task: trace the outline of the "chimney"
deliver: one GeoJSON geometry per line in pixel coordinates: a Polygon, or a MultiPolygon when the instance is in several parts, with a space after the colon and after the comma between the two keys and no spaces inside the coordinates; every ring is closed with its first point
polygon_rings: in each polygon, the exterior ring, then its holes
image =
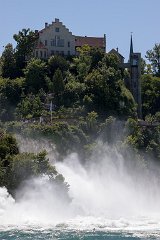
{"type": "Polygon", "coordinates": [[[119,50],[117,46],[116,50],[118,53],[119,50]]]}
{"type": "Polygon", "coordinates": [[[59,22],[59,19],[57,18],[55,18],[55,22],[59,22]]]}
{"type": "Polygon", "coordinates": [[[48,23],[46,22],[45,24],[45,28],[47,28],[48,27],[48,23]]]}

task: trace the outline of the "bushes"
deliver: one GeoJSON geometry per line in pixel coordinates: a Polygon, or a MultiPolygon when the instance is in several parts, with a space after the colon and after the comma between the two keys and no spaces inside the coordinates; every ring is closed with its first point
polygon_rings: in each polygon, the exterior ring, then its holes
{"type": "Polygon", "coordinates": [[[146,152],[149,158],[159,161],[160,161],[160,128],[157,124],[157,126],[152,125],[152,123],[146,122],[149,125],[147,126],[143,125],[139,125],[139,124],[136,120],[130,119],[129,119],[127,123],[127,127],[129,131],[128,135],[125,140],[125,142],[131,146],[139,152],[139,154],[140,154],[146,158],[146,152]]]}
{"type": "Polygon", "coordinates": [[[57,170],[56,170],[55,166],[50,165],[49,161],[50,160],[46,158],[46,151],[41,152],[37,154],[29,153],[19,153],[17,144],[15,138],[9,134],[7,134],[2,130],[0,130],[0,187],[5,186],[12,195],[14,195],[16,191],[26,180],[44,175],[47,175],[50,182],[54,183],[58,183],[62,190],[67,192],[68,190],[68,185],[63,181],[65,181],[62,175],[58,174],[57,170]]]}

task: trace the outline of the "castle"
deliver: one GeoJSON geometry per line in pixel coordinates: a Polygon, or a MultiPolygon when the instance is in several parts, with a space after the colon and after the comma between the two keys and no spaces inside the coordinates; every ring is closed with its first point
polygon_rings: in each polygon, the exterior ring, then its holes
{"type": "Polygon", "coordinates": [[[97,37],[77,36],[73,35],[65,25],[56,18],[54,22],[52,22],[52,24],[45,23],[45,28],[40,31],[35,31],[38,33],[39,39],[38,37],[38,42],[34,50],[34,56],[38,58],[47,59],[51,56],[54,55],[61,55],[63,56],[76,55],[76,48],[87,44],[91,47],[96,47],[101,48],[105,53],[106,51],[106,40],[105,33],[103,37],[97,37]]]}
{"type": "MultiPolygon", "coordinates": [[[[46,23],[44,28],[40,31],[36,31],[38,35],[38,40],[34,50],[34,57],[44,59],[48,59],[50,56],[55,55],[69,56],[70,55],[74,56],[78,53],[76,51],[77,47],[81,47],[84,45],[88,45],[92,47],[100,48],[103,52],[106,52],[106,34],[102,37],[97,37],[77,36],[73,35],[65,25],[56,18],[55,17],[55,21],[50,24],[46,23]]],[[[141,54],[133,52],[133,47],[132,34],[131,36],[130,49],[129,60],[126,64],[124,61],[124,57],[119,53],[117,47],[117,50],[113,49],[109,52],[117,55],[119,59],[120,63],[120,68],[128,68],[130,75],[130,79],[128,79],[129,84],[127,86],[131,92],[137,104],[137,109],[138,117],[140,118],[142,117],[141,98],[141,86],[140,82],[141,70],[141,54]]]]}

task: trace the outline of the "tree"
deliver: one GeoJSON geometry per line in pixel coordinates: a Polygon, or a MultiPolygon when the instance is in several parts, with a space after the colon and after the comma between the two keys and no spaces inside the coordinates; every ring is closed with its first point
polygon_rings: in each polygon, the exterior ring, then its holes
{"type": "Polygon", "coordinates": [[[93,111],[88,113],[86,118],[88,129],[92,134],[93,131],[94,133],[97,128],[97,122],[98,114],[95,112],[93,111]]]}
{"type": "Polygon", "coordinates": [[[145,75],[142,76],[141,84],[142,90],[142,110],[144,117],[149,114],[151,113],[152,115],[160,111],[160,78],[145,74],[145,75]]]}
{"type": "Polygon", "coordinates": [[[141,74],[142,76],[145,72],[146,74],[146,69],[147,65],[145,60],[142,58],[141,59],[141,74]]]}
{"type": "Polygon", "coordinates": [[[83,96],[86,88],[85,86],[85,83],[82,83],[77,80],[74,75],[70,74],[69,73],[66,77],[66,81],[64,95],[63,95],[65,100],[64,101],[64,106],[73,106],[73,105],[78,103],[78,101],[80,105],[82,98],[83,100],[83,96]]]}
{"type": "MultiPolygon", "coordinates": [[[[159,127],[145,127],[140,126],[136,120],[132,119],[128,119],[126,126],[127,126],[128,130],[128,135],[125,140],[126,143],[132,146],[138,153],[140,155],[145,159],[149,161],[151,160],[149,159],[160,160],[160,141],[159,134],[160,136],[160,131],[159,127]],[[147,152],[147,156],[146,154],[147,152]]],[[[152,116],[150,115],[146,117],[146,120],[150,122],[150,124],[152,120],[152,116]]]]}
{"type": "Polygon", "coordinates": [[[155,44],[155,45],[152,50],[148,50],[146,54],[146,58],[150,61],[155,75],[158,76],[160,76],[160,44],[155,44]]]}
{"type": "Polygon", "coordinates": [[[10,43],[5,46],[5,49],[2,54],[1,61],[1,73],[3,78],[10,78],[12,79],[16,77],[16,74],[17,70],[16,65],[15,52],[13,48],[12,43],[11,45],[10,43]]]}
{"type": "Polygon", "coordinates": [[[57,69],[55,72],[54,76],[53,77],[53,90],[55,94],[56,95],[57,95],[61,94],[64,90],[64,83],[62,73],[60,69],[57,69]]]}
{"type": "Polygon", "coordinates": [[[16,54],[17,64],[21,70],[22,69],[23,69],[25,65],[25,61],[32,56],[32,53],[35,45],[38,38],[38,34],[32,31],[28,28],[29,29],[21,29],[23,30],[18,32],[20,33],[12,35],[14,39],[17,43],[16,50],[16,54]]]}
{"type": "Polygon", "coordinates": [[[0,129],[0,187],[5,186],[7,183],[7,178],[6,174],[7,170],[9,167],[9,161],[5,158],[8,156],[12,156],[18,154],[19,152],[15,138],[10,135],[11,134],[6,134],[4,130],[2,129],[0,129]]]}
{"type": "Polygon", "coordinates": [[[90,52],[91,60],[91,67],[92,69],[97,67],[100,61],[102,61],[103,58],[105,54],[101,49],[97,48],[91,48],[90,52]]]}
{"type": "Polygon", "coordinates": [[[53,77],[54,74],[57,69],[60,69],[62,72],[63,74],[69,67],[69,65],[65,58],[61,56],[57,55],[53,56],[51,56],[48,61],[48,65],[49,69],[50,77],[53,77]]]}
{"type": "Polygon", "coordinates": [[[17,105],[20,100],[21,95],[23,90],[24,79],[23,78],[11,79],[6,79],[0,78],[0,120],[2,121],[6,121],[13,120],[14,118],[14,111],[17,105]]]}
{"type": "Polygon", "coordinates": [[[18,147],[17,144],[16,139],[9,134],[6,134],[4,130],[2,129],[0,129],[0,164],[1,168],[5,168],[9,166],[9,163],[6,159],[7,156],[10,155],[15,155],[19,153],[18,147]]]}
{"type": "Polygon", "coordinates": [[[120,61],[117,55],[112,53],[107,53],[109,54],[105,54],[105,56],[103,58],[101,63],[100,64],[101,68],[102,66],[111,67],[115,69],[115,70],[119,70],[119,67],[120,61]]]}
{"type": "Polygon", "coordinates": [[[18,119],[27,118],[27,119],[30,118],[40,117],[42,114],[42,110],[43,112],[44,107],[41,101],[39,96],[37,95],[29,94],[24,98],[23,98],[21,102],[17,105],[16,111],[16,115],[18,119]]]}
{"type": "Polygon", "coordinates": [[[51,165],[48,158],[46,157],[47,153],[46,150],[36,154],[27,152],[19,153],[19,151],[16,140],[11,134],[7,134],[3,129],[0,129],[0,187],[6,187],[9,192],[15,197],[16,190],[25,183],[26,180],[40,176],[44,175],[48,176],[48,182],[55,185],[59,187],[59,191],[63,190],[62,191],[64,195],[69,200],[68,192],[69,186],[65,181],[64,177],[60,174],[56,170],[55,166],[51,165]]]}
{"type": "Polygon", "coordinates": [[[122,79],[121,72],[119,69],[119,62],[117,56],[113,54],[106,54],[102,60],[103,61],[99,62],[99,66],[97,69],[93,69],[93,71],[86,76],[85,80],[86,88],[86,92],[93,104],[92,105],[92,109],[90,109],[90,110],[98,112],[99,115],[102,115],[106,116],[109,114],[115,114],[121,116],[130,115],[134,114],[135,110],[134,111],[135,103],[131,94],[126,88],[124,84],[124,81],[120,80],[122,79]]]}
{"type": "Polygon", "coordinates": [[[79,48],[77,48],[77,53],[78,51],[79,55],[73,59],[74,66],[76,66],[77,74],[78,79],[82,82],[84,81],[84,79],[87,75],[88,74],[91,67],[91,63],[90,48],[88,45],[84,45],[83,47],[79,48]]]}
{"type": "Polygon", "coordinates": [[[45,62],[39,59],[33,59],[35,58],[31,59],[29,63],[28,63],[26,68],[24,72],[25,74],[26,83],[26,87],[27,91],[35,93],[37,93],[39,89],[44,88],[42,89],[46,89],[46,85],[47,69],[45,62]]]}

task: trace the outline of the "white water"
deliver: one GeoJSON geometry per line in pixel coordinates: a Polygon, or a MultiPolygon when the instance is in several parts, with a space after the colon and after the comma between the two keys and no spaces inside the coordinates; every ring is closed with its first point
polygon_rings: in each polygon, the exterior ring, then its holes
{"type": "MultiPolygon", "coordinates": [[[[72,154],[62,161],[56,163],[57,170],[64,175],[65,179],[70,184],[70,189],[69,194],[73,201],[69,204],[49,185],[46,178],[37,179],[31,180],[27,183],[25,188],[20,190],[18,194],[19,199],[16,203],[8,194],[5,188],[0,188],[0,229],[17,228],[24,228],[37,227],[48,228],[52,226],[63,227],[74,229],[100,229],[104,230],[145,231],[150,231],[154,232],[160,229],[160,201],[159,178],[152,173],[144,170],[143,166],[138,161],[134,164],[126,164],[126,160],[113,148],[99,144],[99,147],[93,157],[89,159],[85,166],[80,163],[77,154],[72,154]]],[[[50,157],[52,161],[52,155],[50,151],[50,157]]]]}

